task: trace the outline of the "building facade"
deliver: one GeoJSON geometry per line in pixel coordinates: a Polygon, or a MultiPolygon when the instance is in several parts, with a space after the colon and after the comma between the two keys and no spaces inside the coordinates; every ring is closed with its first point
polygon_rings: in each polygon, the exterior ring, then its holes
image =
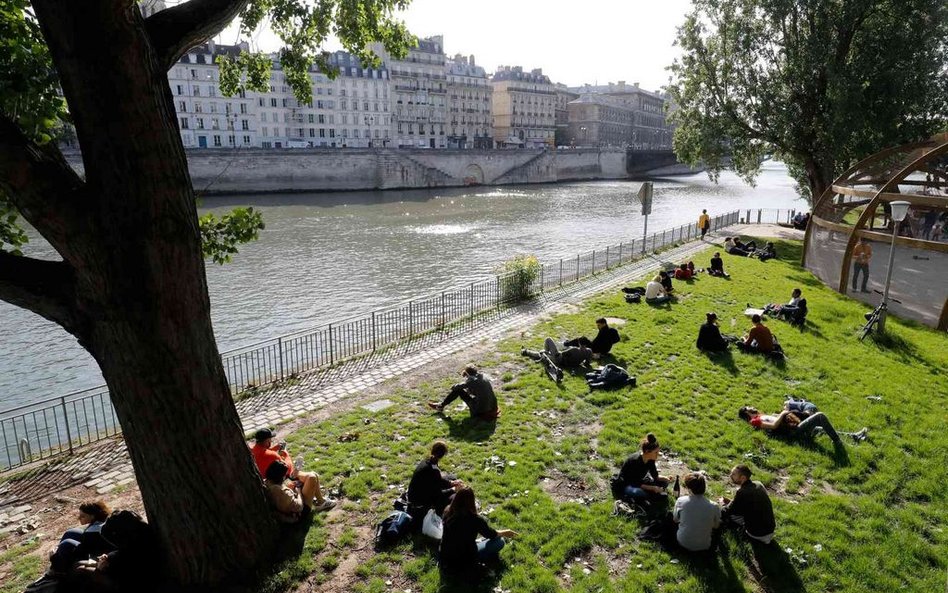
{"type": "Polygon", "coordinates": [[[465,56],[457,55],[446,62],[447,86],[447,148],[470,149],[489,149],[493,147],[493,120],[491,109],[493,89],[483,67],[476,66],[474,56],[465,56]]]}
{"type": "Polygon", "coordinates": [[[570,143],[569,130],[569,119],[568,106],[569,102],[578,99],[580,95],[571,91],[565,84],[557,83],[554,90],[556,97],[555,120],[555,145],[566,145],[570,143]]]}
{"type": "Polygon", "coordinates": [[[269,93],[243,92],[233,97],[222,97],[219,87],[219,69],[215,62],[217,55],[236,55],[249,47],[245,44],[226,46],[209,42],[189,50],[169,72],[169,82],[175,102],[182,142],[188,148],[205,148],[250,146],[268,148],[331,147],[383,147],[392,145],[391,83],[386,67],[366,68],[349,52],[336,52],[330,56],[330,63],[339,70],[335,80],[314,68],[310,74],[312,98],[310,103],[300,105],[286,81],[279,62],[275,59],[272,67],[269,93]]]}
{"type": "Polygon", "coordinates": [[[603,85],[586,85],[570,89],[585,95],[601,95],[607,97],[632,109],[635,115],[629,146],[638,150],[670,150],[672,145],[672,128],[666,121],[665,95],[640,88],[638,83],[628,84],[624,81],[603,85]]]}
{"type": "Polygon", "coordinates": [[[497,147],[510,148],[522,147],[527,148],[552,147],[554,143],[555,127],[556,93],[549,78],[542,73],[542,69],[535,69],[527,73],[520,67],[507,67],[499,68],[490,81],[493,88],[492,111],[495,143],[497,147]]]}
{"type": "Polygon", "coordinates": [[[599,94],[584,94],[579,98],[568,103],[568,115],[567,138],[568,144],[575,146],[620,147],[626,148],[632,143],[636,114],[633,108],[608,96],[599,94]]]}
{"type": "Polygon", "coordinates": [[[385,63],[390,74],[394,101],[393,107],[394,123],[394,145],[400,147],[431,148],[446,148],[447,82],[445,56],[443,52],[443,36],[435,36],[418,40],[418,45],[410,50],[404,59],[397,60],[392,58],[380,43],[372,43],[371,48],[385,63]]]}

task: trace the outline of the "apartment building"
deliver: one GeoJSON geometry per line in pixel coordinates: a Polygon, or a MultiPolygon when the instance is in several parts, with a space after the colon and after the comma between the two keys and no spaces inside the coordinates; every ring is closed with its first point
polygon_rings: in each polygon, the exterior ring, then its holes
{"type": "Polygon", "coordinates": [[[463,56],[459,54],[446,62],[447,88],[447,148],[470,149],[488,149],[493,147],[493,120],[491,110],[492,86],[484,68],[476,65],[474,56],[463,56]]]}
{"type": "Polygon", "coordinates": [[[550,79],[542,73],[542,69],[536,69],[526,72],[520,67],[501,66],[492,78],[491,83],[493,88],[492,111],[495,143],[497,147],[510,148],[534,148],[553,146],[555,134],[556,93],[550,79]]]}
{"type": "Polygon", "coordinates": [[[635,114],[634,123],[631,131],[630,146],[639,150],[671,150],[673,128],[666,122],[665,95],[640,88],[638,83],[628,84],[624,81],[603,85],[586,85],[569,89],[584,95],[592,94],[606,96],[631,108],[635,114]]]}

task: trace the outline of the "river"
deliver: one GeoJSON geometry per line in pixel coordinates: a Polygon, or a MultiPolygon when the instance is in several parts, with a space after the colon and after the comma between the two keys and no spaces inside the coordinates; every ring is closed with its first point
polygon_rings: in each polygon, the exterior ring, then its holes
{"type": "MultiPolygon", "coordinates": [[[[643,218],[634,196],[641,182],[602,181],[525,186],[367,192],[217,197],[204,199],[200,210],[222,213],[237,205],[251,205],[262,210],[266,225],[258,241],[244,246],[230,265],[207,264],[214,330],[222,351],[354,315],[484,278],[502,261],[518,253],[532,253],[547,262],[583,251],[642,237],[643,218]]],[[[102,384],[96,363],[63,329],[33,314],[0,301],[0,410],[102,384]]],[[[712,215],[745,208],[807,209],[781,163],[767,162],[755,188],[746,185],[731,173],[723,173],[717,185],[701,174],[655,180],[654,205],[648,228],[654,232],[694,221],[703,207],[712,215]]],[[[34,231],[24,254],[54,260],[54,251],[34,231]]]]}

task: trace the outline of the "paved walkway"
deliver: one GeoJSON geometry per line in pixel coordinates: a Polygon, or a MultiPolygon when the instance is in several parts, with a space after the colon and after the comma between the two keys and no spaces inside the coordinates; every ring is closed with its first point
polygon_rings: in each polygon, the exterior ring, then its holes
{"type": "MultiPolygon", "coordinates": [[[[302,376],[297,382],[274,388],[236,404],[245,430],[260,426],[274,426],[297,418],[448,355],[454,354],[485,340],[495,341],[535,324],[541,316],[559,312],[590,296],[637,280],[660,266],[680,262],[709,247],[709,241],[694,241],[673,249],[596,275],[579,282],[544,293],[536,302],[482,316],[446,334],[434,334],[391,348],[384,353],[345,363],[335,368],[302,376]]],[[[73,456],[55,459],[34,468],[13,480],[0,484],[0,533],[13,530],[29,513],[29,502],[79,484],[100,495],[133,483],[135,477],[123,440],[119,436],[93,444],[73,456]]],[[[775,236],[771,225],[736,225],[720,231],[717,235],[750,234],[758,236],[775,236]]]]}

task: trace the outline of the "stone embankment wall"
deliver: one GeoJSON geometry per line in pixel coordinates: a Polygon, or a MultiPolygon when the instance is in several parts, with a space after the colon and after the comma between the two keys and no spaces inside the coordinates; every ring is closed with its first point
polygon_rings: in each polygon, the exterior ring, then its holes
{"type": "MultiPolygon", "coordinates": [[[[671,152],[629,153],[621,149],[531,150],[442,150],[396,149],[239,149],[196,149],[188,152],[189,168],[196,192],[210,194],[334,191],[544,183],[575,180],[624,179],[645,173],[650,169],[676,164],[671,152]]],[[[68,154],[67,159],[81,174],[82,164],[80,154],[68,154]]]]}

